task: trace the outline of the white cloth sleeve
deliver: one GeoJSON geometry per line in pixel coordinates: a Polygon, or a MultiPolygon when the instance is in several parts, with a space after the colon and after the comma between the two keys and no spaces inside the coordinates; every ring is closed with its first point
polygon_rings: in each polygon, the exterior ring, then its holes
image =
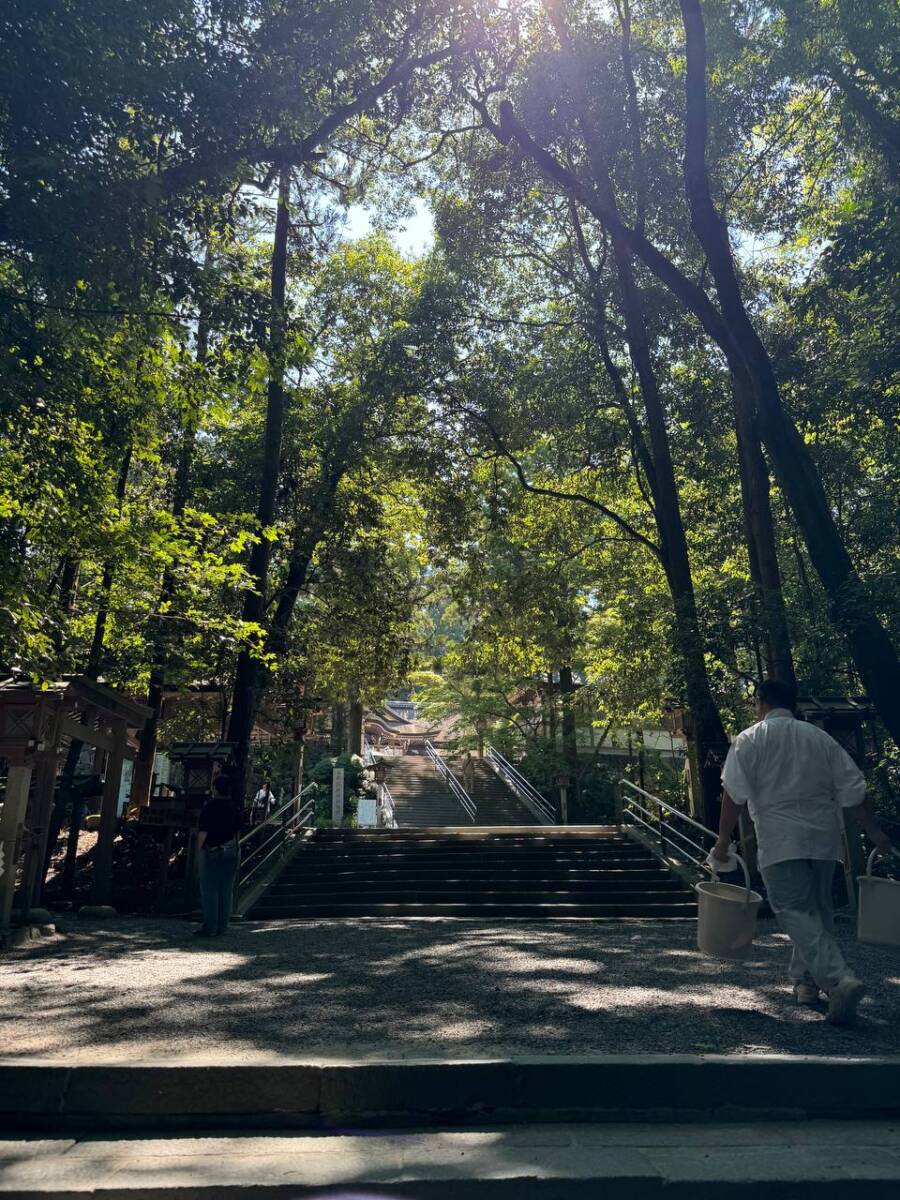
{"type": "Polygon", "coordinates": [[[740,735],[731,743],[722,773],[723,788],[737,805],[746,805],[753,796],[754,792],[752,780],[752,744],[740,735]]]}
{"type": "Polygon", "coordinates": [[[831,754],[832,774],[834,794],[841,807],[847,808],[856,807],[866,799],[866,783],[864,775],[851,757],[835,739],[831,739],[833,748],[831,754]]]}

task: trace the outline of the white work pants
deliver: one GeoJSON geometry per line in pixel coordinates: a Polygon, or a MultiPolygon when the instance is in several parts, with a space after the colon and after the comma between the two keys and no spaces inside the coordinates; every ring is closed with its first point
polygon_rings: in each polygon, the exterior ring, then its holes
{"type": "Polygon", "coordinates": [[[834,915],[832,891],[835,863],[831,861],[797,859],[772,864],[762,870],[770,903],[781,927],[793,943],[793,952],[789,969],[791,983],[811,983],[827,993],[851,973],[833,935],[834,915]]]}

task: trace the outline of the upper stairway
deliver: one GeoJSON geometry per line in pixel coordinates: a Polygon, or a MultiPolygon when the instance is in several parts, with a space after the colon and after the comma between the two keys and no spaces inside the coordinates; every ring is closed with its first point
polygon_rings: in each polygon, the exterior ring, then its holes
{"type": "Polygon", "coordinates": [[[654,855],[613,827],[550,827],[510,829],[472,826],[466,829],[319,830],[312,834],[248,914],[253,919],[442,916],[487,918],[644,917],[663,919],[696,916],[694,897],[682,881],[672,876],[654,855]]]}
{"type": "MultiPolygon", "coordinates": [[[[474,824],[458,799],[438,773],[430,759],[425,755],[407,754],[393,760],[388,781],[398,828],[469,827],[474,824]]],[[[477,808],[476,822],[480,826],[531,826],[541,824],[483,760],[472,759],[472,773],[464,771],[460,761],[448,758],[446,764],[464,789],[469,793],[477,808]]]]}
{"type": "MultiPolygon", "coordinates": [[[[542,824],[498,776],[484,759],[472,759],[471,784],[468,790],[477,807],[477,823],[481,826],[537,826],[542,824]]],[[[460,781],[467,782],[459,774],[460,781]]]]}
{"type": "Polygon", "coordinates": [[[438,774],[432,762],[424,755],[407,754],[392,760],[388,784],[392,798],[395,818],[398,828],[406,828],[471,826],[472,822],[459,801],[442,778],[438,774]]]}

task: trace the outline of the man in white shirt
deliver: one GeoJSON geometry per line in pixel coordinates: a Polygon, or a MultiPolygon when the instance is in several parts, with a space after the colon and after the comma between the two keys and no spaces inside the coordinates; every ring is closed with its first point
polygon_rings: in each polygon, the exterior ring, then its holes
{"type": "Polygon", "coordinates": [[[891,844],[867,802],[864,775],[835,739],[814,725],[794,718],[794,687],[772,679],[760,685],[757,693],[759,722],[740,733],[731,745],[722,774],[724,793],[719,835],[712,857],[721,863],[727,861],[731,835],[746,804],[756,828],[760,867],[772,909],[794,945],[789,974],[798,1004],[817,1004],[820,991],[829,996],[828,1020],[835,1024],[851,1023],[866,987],[850,970],[833,936],[834,915],[832,893],[835,864],[843,858],[842,808],[850,808],[876,847],[889,851],[891,844]]]}

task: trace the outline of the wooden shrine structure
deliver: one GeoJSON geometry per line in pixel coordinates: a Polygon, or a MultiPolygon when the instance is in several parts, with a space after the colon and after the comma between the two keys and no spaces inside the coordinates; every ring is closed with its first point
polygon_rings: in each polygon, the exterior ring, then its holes
{"type": "Polygon", "coordinates": [[[129,732],[140,731],[151,710],[88,676],[71,676],[42,687],[17,677],[0,680],[0,757],[7,765],[6,788],[0,813],[0,935],[9,928],[16,892],[24,915],[38,903],[59,766],[68,746],[75,740],[94,750],[94,772],[104,778],[91,898],[95,904],[108,903],[123,764],[129,752],[129,732]]]}

